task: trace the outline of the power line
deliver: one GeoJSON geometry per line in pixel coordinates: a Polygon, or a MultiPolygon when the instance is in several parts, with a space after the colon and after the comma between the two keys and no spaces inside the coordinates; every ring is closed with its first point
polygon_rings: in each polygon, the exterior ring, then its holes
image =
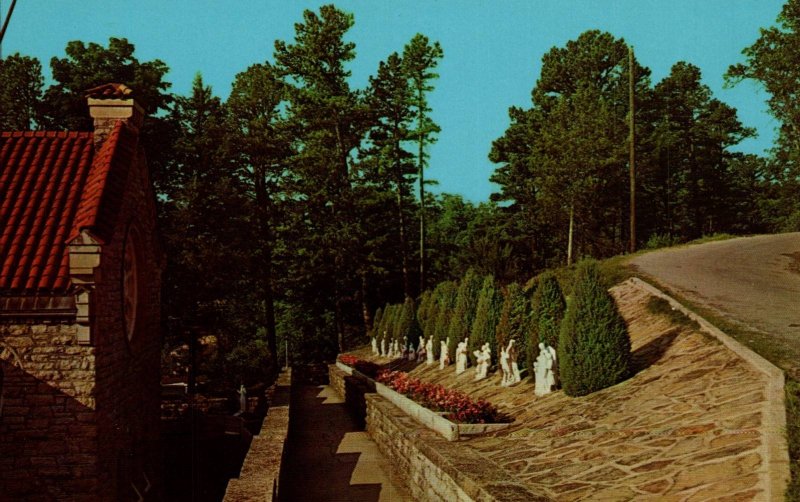
{"type": "MultiPolygon", "coordinates": [[[[17,0],[12,0],[9,10],[7,14],[3,23],[2,29],[0,29],[0,59],[2,59],[2,44],[7,28],[15,7],[17,0]]],[[[2,10],[0,7],[0,12],[2,10]]]]}

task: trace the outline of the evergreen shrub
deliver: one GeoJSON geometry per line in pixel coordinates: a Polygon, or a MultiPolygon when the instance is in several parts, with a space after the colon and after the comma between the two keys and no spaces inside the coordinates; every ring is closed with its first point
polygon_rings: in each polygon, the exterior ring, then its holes
{"type": "Polygon", "coordinates": [[[517,362],[520,368],[526,367],[526,350],[530,327],[530,302],[523,288],[517,283],[511,283],[506,288],[502,307],[496,331],[497,347],[498,351],[506,347],[511,339],[515,340],[518,353],[517,362]]]}
{"type": "Polygon", "coordinates": [[[474,352],[482,347],[485,343],[489,343],[492,362],[498,362],[498,351],[496,337],[496,329],[502,304],[502,300],[495,286],[494,278],[490,275],[485,277],[483,283],[479,296],[476,308],[475,316],[472,325],[467,349],[470,360],[474,366],[476,363],[474,352]]]}
{"type": "Polygon", "coordinates": [[[573,296],[568,303],[565,316],[561,328],[557,349],[557,353],[562,387],[568,396],[583,396],[616,384],[628,377],[631,363],[630,341],[625,322],[618,311],[615,302],[604,286],[596,260],[583,260],[577,267],[573,296]]]}
{"type": "MultiPolygon", "coordinates": [[[[566,310],[566,303],[556,275],[550,271],[540,274],[537,283],[537,287],[532,300],[532,322],[531,329],[532,335],[527,346],[527,360],[532,363],[539,355],[539,343],[544,343],[557,349],[560,329],[566,310]]],[[[531,370],[529,375],[534,376],[531,370]]]]}
{"type": "Polygon", "coordinates": [[[473,269],[469,269],[460,283],[459,286],[454,309],[449,323],[447,335],[447,341],[449,356],[451,361],[455,362],[455,352],[457,344],[461,341],[470,336],[472,325],[474,321],[476,308],[479,294],[482,286],[482,279],[473,269]]]}

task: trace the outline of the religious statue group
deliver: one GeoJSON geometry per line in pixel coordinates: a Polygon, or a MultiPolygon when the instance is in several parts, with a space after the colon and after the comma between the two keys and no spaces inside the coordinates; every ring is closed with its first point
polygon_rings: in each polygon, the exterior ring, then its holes
{"type": "MultiPolygon", "coordinates": [[[[372,351],[374,355],[395,359],[402,358],[411,361],[424,362],[428,365],[434,364],[433,337],[421,337],[416,348],[404,336],[402,347],[399,340],[389,340],[388,334],[384,331],[382,340],[378,341],[377,337],[372,338],[372,351]]],[[[535,384],[534,392],[538,397],[552,392],[556,385],[556,352],[554,348],[543,343],[539,343],[539,354],[532,366],[535,384]]],[[[513,339],[501,349],[498,361],[501,379],[501,386],[513,386],[521,381],[521,374],[518,363],[518,349],[513,339]]],[[[474,380],[478,381],[487,378],[492,359],[490,345],[486,343],[472,353],[475,359],[474,380]]],[[[458,376],[467,370],[468,358],[468,338],[458,342],[455,352],[455,371],[458,376]]],[[[441,340],[439,363],[440,370],[451,364],[447,342],[441,340]]]]}

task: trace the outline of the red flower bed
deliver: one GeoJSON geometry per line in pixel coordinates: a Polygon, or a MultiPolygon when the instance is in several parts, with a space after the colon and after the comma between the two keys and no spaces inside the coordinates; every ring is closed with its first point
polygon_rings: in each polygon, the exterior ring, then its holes
{"type": "Polygon", "coordinates": [[[495,406],[484,400],[474,401],[465,393],[449,389],[440,385],[428,383],[412,377],[405,372],[384,370],[378,373],[376,380],[433,411],[445,412],[448,419],[460,423],[505,423],[511,421],[506,417],[501,415],[495,406]]]}
{"type": "Polygon", "coordinates": [[[361,359],[359,359],[355,356],[348,354],[342,354],[344,355],[339,355],[339,361],[348,366],[352,367],[361,359]]]}
{"type": "Polygon", "coordinates": [[[339,356],[339,361],[348,366],[355,369],[363,374],[375,379],[380,367],[378,364],[371,362],[362,360],[352,355],[347,354],[339,356]]]}

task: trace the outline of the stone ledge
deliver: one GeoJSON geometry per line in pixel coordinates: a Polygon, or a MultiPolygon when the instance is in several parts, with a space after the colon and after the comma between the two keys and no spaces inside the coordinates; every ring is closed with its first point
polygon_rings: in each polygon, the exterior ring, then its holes
{"type": "Polygon", "coordinates": [[[239,478],[230,480],[223,500],[227,502],[262,501],[273,501],[273,490],[277,485],[279,477],[284,447],[288,432],[291,377],[291,369],[280,374],[274,388],[274,392],[270,399],[268,411],[258,435],[253,436],[250,448],[244,461],[239,478]]]}
{"type": "Polygon", "coordinates": [[[417,423],[398,408],[379,395],[369,393],[366,397],[368,431],[378,445],[381,452],[397,464],[416,500],[501,501],[545,501],[550,499],[540,494],[532,492],[529,488],[509,477],[508,473],[475,451],[445,440],[417,423]]]}
{"type": "Polygon", "coordinates": [[[785,378],[783,371],[755,352],[729,336],[702,317],[683,306],[676,300],[642,279],[631,277],[630,282],[640,289],[669,302],[672,308],[679,311],[699,324],[702,330],[719,341],[757,371],[765,375],[767,384],[765,401],[762,409],[763,415],[763,431],[765,440],[762,445],[762,456],[765,460],[766,472],[761,472],[759,485],[764,489],[765,500],[782,501],[790,478],[790,464],[786,437],[785,378]]]}

